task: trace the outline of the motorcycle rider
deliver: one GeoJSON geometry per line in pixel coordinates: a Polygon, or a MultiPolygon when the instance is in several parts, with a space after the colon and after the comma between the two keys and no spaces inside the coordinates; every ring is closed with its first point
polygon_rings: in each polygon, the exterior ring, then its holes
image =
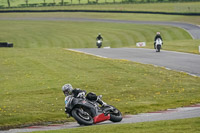
{"type": "Polygon", "coordinates": [[[101,33],[99,33],[96,39],[96,40],[100,40],[103,41],[103,36],[102,38],[101,33]]]}
{"type": "Polygon", "coordinates": [[[70,95],[76,98],[81,98],[85,97],[85,94],[86,96],[86,100],[87,99],[91,101],[95,101],[101,105],[102,106],[108,105],[104,102],[99,98],[98,98],[96,94],[92,92],[89,93],[86,95],[86,92],[85,90],[81,90],[78,88],[76,88],[74,89],[71,84],[65,84],[62,88],[62,90],[65,96],[66,96],[65,100],[66,102],[66,98],[70,95]]]}
{"type": "Polygon", "coordinates": [[[157,31],[155,38],[154,39],[154,48],[156,49],[155,43],[156,45],[156,40],[159,38],[163,41],[161,36],[159,31],[158,33],[157,31]]]}

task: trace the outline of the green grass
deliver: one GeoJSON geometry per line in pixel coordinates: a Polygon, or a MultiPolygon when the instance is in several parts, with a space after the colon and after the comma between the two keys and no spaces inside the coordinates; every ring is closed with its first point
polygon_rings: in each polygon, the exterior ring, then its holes
{"type": "Polygon", "coordinates": [[[142,25],[129,24],[111,23],[106,23],[90,22],[78,22],[56,21],[0,21],[0,24],[5,26],[0,27],[1,32],[0,41],[8,41],[14,43],[14,47],[21,48],[57,48],[92,48],[96,47],[95,43],[95,39],[98,33],[101,32],[104,38],[103,46],[111,46],[112,48],[121,47],[136,47],[136,42],[146,41],[147,45],[146,48],[153,48],[153,40],[156,32],[160,31],[163,37],[165,44],[163,48],[167,50],[181,51],[183,52],[198,53],[198,47],[200,40],[195,40],[197,41],[192,40],[189,34],[183,30],[178,28],[168,26],[142,25]]]}
{"type": "Polygon", "coordinates": [[[190,119],[174,120],[165,121],[149,122],[138,123],[130,124],[106,125],[102,125],[85,127],[83,127],[70,129],[66,129],[53,131],[54,130],[48,131],[37,131],[32,133],[64,133],[68,132],[73,133],[86,133],[88,132],[105,133],[145,133],[149,132],[154,133],[189,133],[193,132],[194,133],[198,133],[200,132],[200,128],[199,126],[200,122],[200,118],[194,118],[190,119]]]}
{"type": "Polygon", "coordinates": [[[48,121],[57,121],[66,120],[71,121],[71,119],[67,119],[64,113],[64,96],[61,90],[62,85],[66,83],[70,83],[75,87],[84,89],[88,92],[92,91],[98,95],[102,94],[104,101],[119,108],[123,114],[135,114],[143,112],[148,112],[158,110],[164,110],[168,108],[173,108],[200,102],[200,91],[199,89],[200,77],[193,77],[186,74],[173,71],[169,71],[163,68],[155,67],[151,65],[144,65],[124,60],[120,60],[104,59],[69,51],[59,48],[13,48],[9,49],[5,48],[0,48],[0,71],[1,75],[0,80],[0,118],[0,127],[11,126],[32,123],[38,123],[48,121]]]}

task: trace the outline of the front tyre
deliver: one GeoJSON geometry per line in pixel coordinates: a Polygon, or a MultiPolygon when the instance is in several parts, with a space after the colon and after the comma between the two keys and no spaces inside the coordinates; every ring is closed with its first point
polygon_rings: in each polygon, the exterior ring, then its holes
{"type": "Polygon", "coordinates": [[[101,48],[102,44],[98,44],[98,46],[97,44],[98,48],[101,48]]]}
{"type": "Polygon", "coordinates": [[[157,52],[160,52],[161,46],[162,45],[157,45],[157,52]]]}
{"type": "Polygon", "coordinates": [[[115,122],[120,122],[122,119],[123,118],[121,112],[119,110],[112,106],[114,108],[110,113],[110,121],[115,122]]]}
{"type": "Polygon", "coordinates": [[[75,120],[81,125],[92,125],[93,123],[93,119],[87,112],[80,108],[76,108],[72,110],[72,115],[75,120]]]}
{"type": "Polygon", "coordinates": [[[97,41],[97,47],[100,48],[101,48],[102,44],[103,43],[98,43],[97,41]]]}

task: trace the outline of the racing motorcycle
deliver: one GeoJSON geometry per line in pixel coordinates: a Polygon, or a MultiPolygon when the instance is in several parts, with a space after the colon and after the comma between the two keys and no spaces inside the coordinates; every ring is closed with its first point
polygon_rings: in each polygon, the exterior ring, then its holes
{"type": "Polygon", "coordinates": [[[160,38],[156,39],[155,43],[156,41],[155,46],[156,52],[160,52],[160,50],[162,46],[162,40],[160,38]]]}
{"type": "MultiPolygon", "coordinates": [[[[86,97],[81,98],[77,98],[70,96],[68,96],[65,100],[66,105],[65,106],[65,111],[68,115],[73,117],[80,125],[90,125],[109,120],[113,122],[120,122],[122,119],[122,115],[120,111],[116,108],[115,107],[110,105],[106,105],[101,107],[99,105],[96,101],[91,101],[85,98],[86,97]]],[[[99,98],[103,97],[101,95],[97,97],[99,98]]]]}
{"type": "Polygon", "coordinates": [[[98,48],[101,48],[102,44],[102,40],[97,40],[96,44],[98,48]]]}

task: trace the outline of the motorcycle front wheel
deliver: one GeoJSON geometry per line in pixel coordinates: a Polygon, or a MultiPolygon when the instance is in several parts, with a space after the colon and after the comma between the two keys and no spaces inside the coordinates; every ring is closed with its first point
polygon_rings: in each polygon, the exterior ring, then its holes
{"type": "Polygon", "coordinates": [[[101,48],[101,45],[98,45],[98,48],[101,48]]]}
{"type": "Polygon", "coordinates": [[[81,108],[76,108],[72,110],[72,115],[75,120],[81,125],[83,124],[84,125],[92,125],[93,123],[93,118],[85,111],[81,108]]]}
{"type": "Polygon", "coordinates": [[[158,45],[157,48],[157,52],[160,52],[161,46],[162,45],[158,45]]]}
{"type": "Polygon", "coordinates": [[[121,112],[116,108],[112,106],[114,108],[112,112],[110,112],[110,121],[115,122],[120,122],[122,119],[123,118],[121,112]]]}

